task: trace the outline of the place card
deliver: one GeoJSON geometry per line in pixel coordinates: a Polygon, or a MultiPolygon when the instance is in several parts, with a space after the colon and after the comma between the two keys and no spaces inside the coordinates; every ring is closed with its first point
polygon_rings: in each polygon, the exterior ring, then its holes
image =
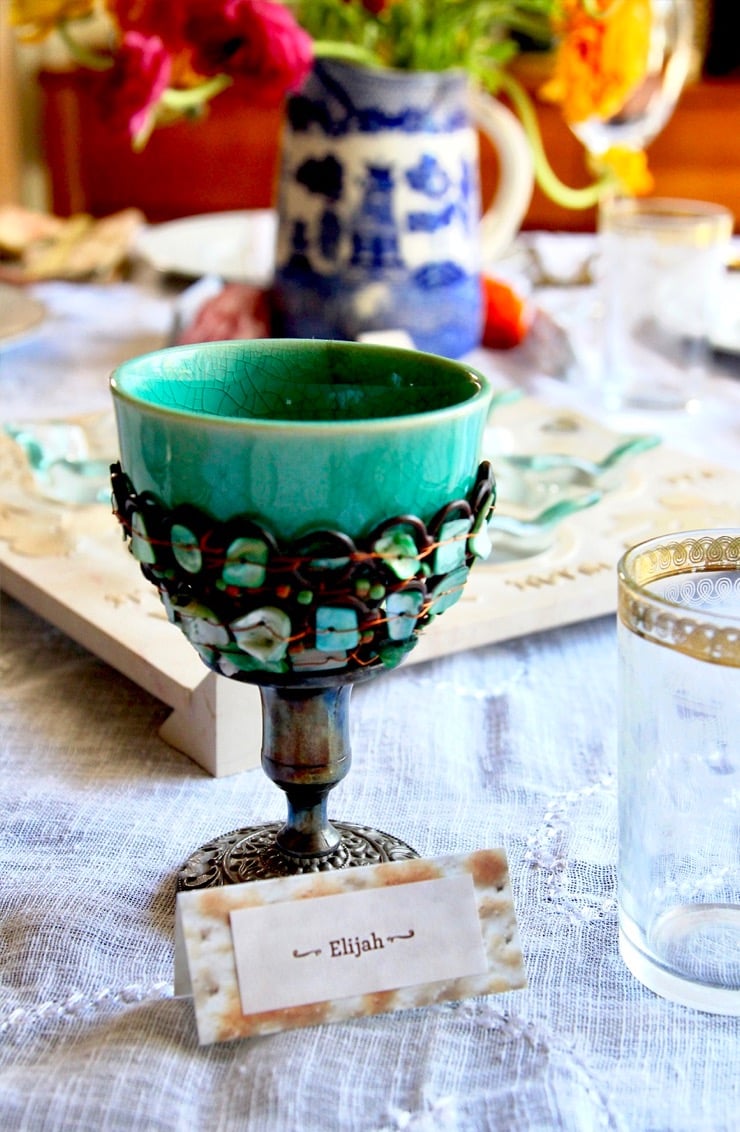
{"type": "Polygon", "coordinates": [[[177,898],[175,994],[193,996],[199,1043],[217,1042],[522,988],[526,982],[504,851],[495,849],[427,860],[417,859],[179,893],[177,898]]]}

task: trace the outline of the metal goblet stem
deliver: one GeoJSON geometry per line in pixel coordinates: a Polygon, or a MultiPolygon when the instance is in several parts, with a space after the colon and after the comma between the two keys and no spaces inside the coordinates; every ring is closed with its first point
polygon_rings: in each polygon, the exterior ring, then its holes
{"type": "Polygon", "coordinates": [[[351,760],[348,708],[354,679],[345,676],[330,686],[307,688],[260,686],[263,710],[263,735],[262,766],[268,777],[286,793],[288,810],[287,821],[246,828],[223,835],[194,852],[178,873],[178,888],[184,890],[310,872],[415,858],[418,854],[402,840],[384,832],[350,823],[330,823],[327,808],[328,793],[349,771],[351,760]]]}
{"type": "Polygon", "coordinates": [[[342,836],[328,820],[327,801],[329,792],[348,772],[351,761],[348,720],[351,684],[325,689],[297,690],[264,686],[260,688],[263,710],[263,735],[262,766],[268,777],[286,793],[289,818],[276,837],[276,845],[285,852],[299,856],[320,856],[336,849],[342,836]]]}

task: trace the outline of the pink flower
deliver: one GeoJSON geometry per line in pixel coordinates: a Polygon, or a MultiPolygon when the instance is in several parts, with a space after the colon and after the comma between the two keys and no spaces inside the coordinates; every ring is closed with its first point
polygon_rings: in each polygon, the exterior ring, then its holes
{"type": "Polygon", "coordinates": [[[277,103],[288,91],[298,89],[311,67],[313,58],[312,39],[296,22],[292,14],[282,5],[271,0],[187,0],[188,10],[184,26],[185,36],[192,49],[192,64],[195,70],[206,75],[224,73],[232,77],[243,93],[254,101],[269,104],[277,103]]]}
{"type": "Polygon", "coordinates": [[[100,75],[99,95],[103,115],[114,130],[127,133],[132,140],[147,136],[152,126],[156,106],[169,83],[171,71],[171,57],[161,38],[155,35],[146,36],[136,31],[128,31],[123,36],[112,68],[100,75]]]}

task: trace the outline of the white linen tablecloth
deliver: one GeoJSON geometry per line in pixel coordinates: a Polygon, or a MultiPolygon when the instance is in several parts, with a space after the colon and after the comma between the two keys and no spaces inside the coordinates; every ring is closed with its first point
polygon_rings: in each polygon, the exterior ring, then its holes
{"type": "MultiPolygon", "coordinates": [[[[173,998],[174,872],[193,847],[228,829],[284,816],[284,798],[259,770],[214,780],[156,736],[167,709],[7,596],[0,607],[0,877],[0,1128],[28,1132],[232,1132],[378,1132],[388,1130],[625,1130],[731,1132],[740,1112],[740,1019],[711,1016],[662,1001],[631,978],[617,953],[615,727],[616,633],[609,617],[398,670],[356,689],[351,705],[354,767],[332,796],[331,815],[393,831],[428,856],[502,845],[507,851],[529,981],[529,989],[493,997],[208,1047],[198,1047],[191,1001],[173,998]]],[[[51,416],[107,407],[107,372],[118,359],[162,343],[168,331],[171,301],[133,285],[84,289],[55,284],[38,288],[50,307],[50,321],[37,337],[0,356],[1,417],[51,416]]],[[[684,444],[740,465],[740,403],[736,379],[717,374],[704,415],[673,422],[684,444]]],[[[577,387],[539,375],[512,356],[483,360],[507,380],[523,379],[538,393],[584,407],[577,387]]]]}

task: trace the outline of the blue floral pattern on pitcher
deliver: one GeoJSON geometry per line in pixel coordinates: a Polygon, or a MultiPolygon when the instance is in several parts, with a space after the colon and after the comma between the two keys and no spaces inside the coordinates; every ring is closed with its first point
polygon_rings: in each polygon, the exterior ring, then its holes
{"type": "Polygon", "coordinates": [[[479,234],[480,203],[476,132],[468,115],[466,77],[460,72],[412,73],[372,70],[332,60],[317,63],[301,93],[289,99],[282,147],[278,199],[279,226],[274,293],[276,332],[285,336],[352,339],[371,331],[397,329],[406,331],[419,349],[456,358],[479,344],[482,319],[479,234]]]}

